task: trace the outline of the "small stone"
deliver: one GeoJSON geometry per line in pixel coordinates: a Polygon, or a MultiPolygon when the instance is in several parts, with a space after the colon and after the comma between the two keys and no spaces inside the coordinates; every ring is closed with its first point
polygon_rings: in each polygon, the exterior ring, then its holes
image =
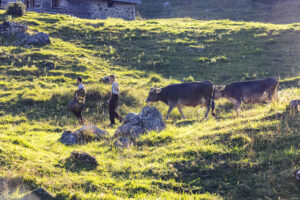
{"type": "Polygon", "coordinates": [[[71,169],[69,170],[73,170],[76,168],[83,168],[89,170],[91,169],[95,169],[98,165],[98,163],[95,157],[85,152],[75,151],[73,151],[70,156],[70,157],[65,160],[65,164],[66,168],[71,169]]]}
{"type": "Polygon", "coordinates": [[[76,131],[74,132],[77,134],[82,134],[86,135],[91,134],[89,135],[94,135],[100,138],[104,138],[108,136],[109,135],[106,131],[102,130],[97,127],[93,125],[84,125],[84,126],[76,131]]]}
{"type": "Polygon", "coordinates": [[[105,139],[110,136],[109,135],[106,131],[100,129],[95,126],[91,125],[84,125],[83,127],[74,132],[68,131],[64,131],[59,141],[68,146],[70,145],[79,144],[83,144],[94,141],[98,141],[102,139],[105,139]]]}

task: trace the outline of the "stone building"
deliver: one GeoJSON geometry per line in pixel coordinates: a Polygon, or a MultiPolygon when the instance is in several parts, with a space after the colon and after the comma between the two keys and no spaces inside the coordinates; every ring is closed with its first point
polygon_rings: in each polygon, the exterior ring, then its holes
{"type": "MultiPolygon", "coordinates": [[[[96,19],[105,19],[109,17],[116,18],[121,18],[127,20],[135,20],[135,9],[136,5],[141,3],[141,0],[21,0],[26,6],[29,11],[67,14],[83,18],[96,19]]],[[[0,0],[0,6],[3,7],[7,6],[10,2],[15,2],[18,0],[0,0]]]]}

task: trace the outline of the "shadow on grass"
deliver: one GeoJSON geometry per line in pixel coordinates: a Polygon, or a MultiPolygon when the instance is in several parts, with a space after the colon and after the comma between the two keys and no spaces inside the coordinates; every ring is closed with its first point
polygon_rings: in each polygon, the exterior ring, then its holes
{"type": "Polygon", "coordinates": [[[196,120],[182,120],[178,122],[174,122],[176,123],[176,126],[181,127],[183,127],[195,124],[196,122],[196,120]]]}
{"type": "MultiPolygon", "coordinates": [[[[299,161],[300,155],[295,150],[299,148],[300,134],[299,116],[290,116],[286,113],[281,115],[281,122],[280,126],[262,127],[264,128],[254,130],[246,127],[242,129],[212,136],[207,136],[202,138],[211,144],[219,145],[221,144],[226,147],[228,153],[217,153],[189,151],[184,153],[186,159],[173,163],[175,170],[169,172],[166,177],[162,177],[162,179],[168,179],[173,178],[178,182],[183,182],[182,191],[196,193],[201,192],[218,193],[226,198],[235,199],[250,199],[265,198],[276,199],[280,197],[289,199],[299,197],[300,193],[298,186],[293,177],[294,168],[300,165],[299,161]],[[262,132],[266,134],[259,134],[262,132]]],[[[272,116],[267,120],[273,120],[272,116]]]]}

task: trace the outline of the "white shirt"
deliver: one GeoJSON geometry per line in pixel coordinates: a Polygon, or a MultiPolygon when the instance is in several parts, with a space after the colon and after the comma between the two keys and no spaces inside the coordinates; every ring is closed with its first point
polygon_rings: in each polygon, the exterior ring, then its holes
{"type": "Polygon", "coordinates": [[[117,94],[118,96],[119,92],[117,89],[117,86],[119,89],[119,85],[115,80],[112,84],[112,94],[117,94]]]}
{"type": "Polygon", "coordinates": [[[82,84],[84,83],[80,83],[78,87],[78,89],[85,89],[84,85],[82,84]]]}

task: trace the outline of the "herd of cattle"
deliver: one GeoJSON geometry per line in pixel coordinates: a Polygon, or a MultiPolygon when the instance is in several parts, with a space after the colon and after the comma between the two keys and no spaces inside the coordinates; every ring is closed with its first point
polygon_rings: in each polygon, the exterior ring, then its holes
{"type": "Polygon", "coordinates": [[[214,87],[212,81],[195,82],[187,83],[173,84],[163,88],[151,88],[148,96],[146,102],[155,102],[159,101],[163,102],[169,106],[168,112],[166,118],[168,119],[173,109],[177,107],[183,118],[185,118],[182,109],[183,106],[190,106],[195,107],[199,105],[206,106],[207,110],[204,119],[206,119],[211,108],[212,111],[212,115],[215,116],[214,110],[215,106],[214,100],[221,98],[225,98],[229,100],[234,106],[237,116],[239,115],[239,109],[243,103],[255,103],[270,102],[278,99],[278,88],[279,82],[277,78],[267,78],[258,80],[234,82],[224,87],[214,87]]]}

